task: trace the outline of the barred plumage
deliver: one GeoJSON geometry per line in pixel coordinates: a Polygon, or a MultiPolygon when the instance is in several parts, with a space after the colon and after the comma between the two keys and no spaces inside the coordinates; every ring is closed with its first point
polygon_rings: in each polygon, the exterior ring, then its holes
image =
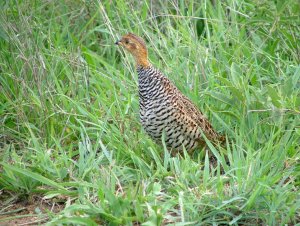
{"type": "Polygon", "coordinates": [[[140,119],[143,127],[151,138],[158,143],[161,143],[162,136],[164,135],[166,145],[176,150],[182,150],[184,146],[187,150],[191,150],[205,143],[201,134],[201,130],[207,138],[213,142],[220,142],[224,141],[224,137],[220,136],[212,127],[211,125],[201,112],[197,109],[193,103],[178,90],[176,86],[157,69],[152,66],[148,61],[147,56],[147,50],[144,41],[139,37],[133,34],[129,33],[120,40],[116,44],[123,46],[126,49],[135,57],[137,68],[139,87],[140,119]]]}

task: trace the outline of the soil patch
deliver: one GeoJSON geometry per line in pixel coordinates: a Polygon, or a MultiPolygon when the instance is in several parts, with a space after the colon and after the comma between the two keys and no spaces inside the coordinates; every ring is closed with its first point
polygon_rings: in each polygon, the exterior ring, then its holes
{"type": "Polygon", "coordinates": [[[12,226],[19,225],[17,226],[26,225],[37,225],[48,221],[48,216],[49,212],[56,213],[60,212],[64,207],[64,203],[58,203],[51,200],[45,200],[42,196],[36,195],[24,196],[20,196],[17,194],[11,193],[7,191],[0,191],[0,226],[12,226]]]}

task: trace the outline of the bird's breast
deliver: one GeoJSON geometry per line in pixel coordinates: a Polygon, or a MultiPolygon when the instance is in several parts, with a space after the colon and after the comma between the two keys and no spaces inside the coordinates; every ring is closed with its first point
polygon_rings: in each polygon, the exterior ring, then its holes
{"type": "Polygon", "coordinates": [[[148,71],[140,70],[139,75],[139,96],[140,114],[140,118],[143,128],[152,139],[158,143],[161,143],[163,137],[167,146],[176,149],[181,149],[184,145],[188,150],[197,146],[197,142],[193,137],[188,135],[190,128],[184,124],[183,116],[178,113],[178,109],[175,107],[177,98],[175,92],[165,78],[151,70],[148,71]]]}

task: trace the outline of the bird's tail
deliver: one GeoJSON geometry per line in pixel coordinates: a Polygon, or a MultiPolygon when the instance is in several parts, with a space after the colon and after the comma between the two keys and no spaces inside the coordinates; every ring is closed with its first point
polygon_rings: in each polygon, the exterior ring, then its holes
{"type": "Polygon", "coordinates": [[[218,139],[218,142],[223,143],[221,144],[226,143],[226,136],[224,135],[219,135],[217,139],[218,139]]]}
{"type": "Polygon", "coordinates": [[[221,144],[221,146],[225,146],[226,144],[226,136],[222,134],[216,134],[216,136],[212,139],[213,143],[217,144],[221,144]]]}

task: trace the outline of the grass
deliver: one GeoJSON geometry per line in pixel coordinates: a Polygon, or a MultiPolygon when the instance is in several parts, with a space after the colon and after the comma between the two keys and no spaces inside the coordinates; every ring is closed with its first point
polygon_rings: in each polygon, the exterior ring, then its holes
{"type": "Polygon", "coordinates": [[[29,216],[22,209],[10,210],[15,204],[29,203],[36,208],[28,214],[34,218],[36,223],[43,222],[49,225],[160,225],[164,224],[189,225],[293,225],[300,222],[300,169],[299,165],[300,149],[300,4],[295,0],[277,1],[266,0],[262,1],[231,0],[219,1],[123,1],[33,1],[15,0],[1,2],[0,31],[1,126],[0,145],[0,189],[1,199],[0,222],[6,222],[29,216]],[[224,148],[212,146],[208,141],[208,150],[217,157],[218,163],[214,168],[210,167],[207,153],[202,149],[200,155],[183,153],[173,157],[165,147],[154,144],[141,127],[138,117],[137,77],[132,58],[112,44],[123,34],[128,32],[139,34],[147,41],[151,62],[168,76],[207,116],[217,130],[226,135],[231,142],[224,148]],[[41,203],[48,204],[48,209],[42,208],[41,203]]]}

